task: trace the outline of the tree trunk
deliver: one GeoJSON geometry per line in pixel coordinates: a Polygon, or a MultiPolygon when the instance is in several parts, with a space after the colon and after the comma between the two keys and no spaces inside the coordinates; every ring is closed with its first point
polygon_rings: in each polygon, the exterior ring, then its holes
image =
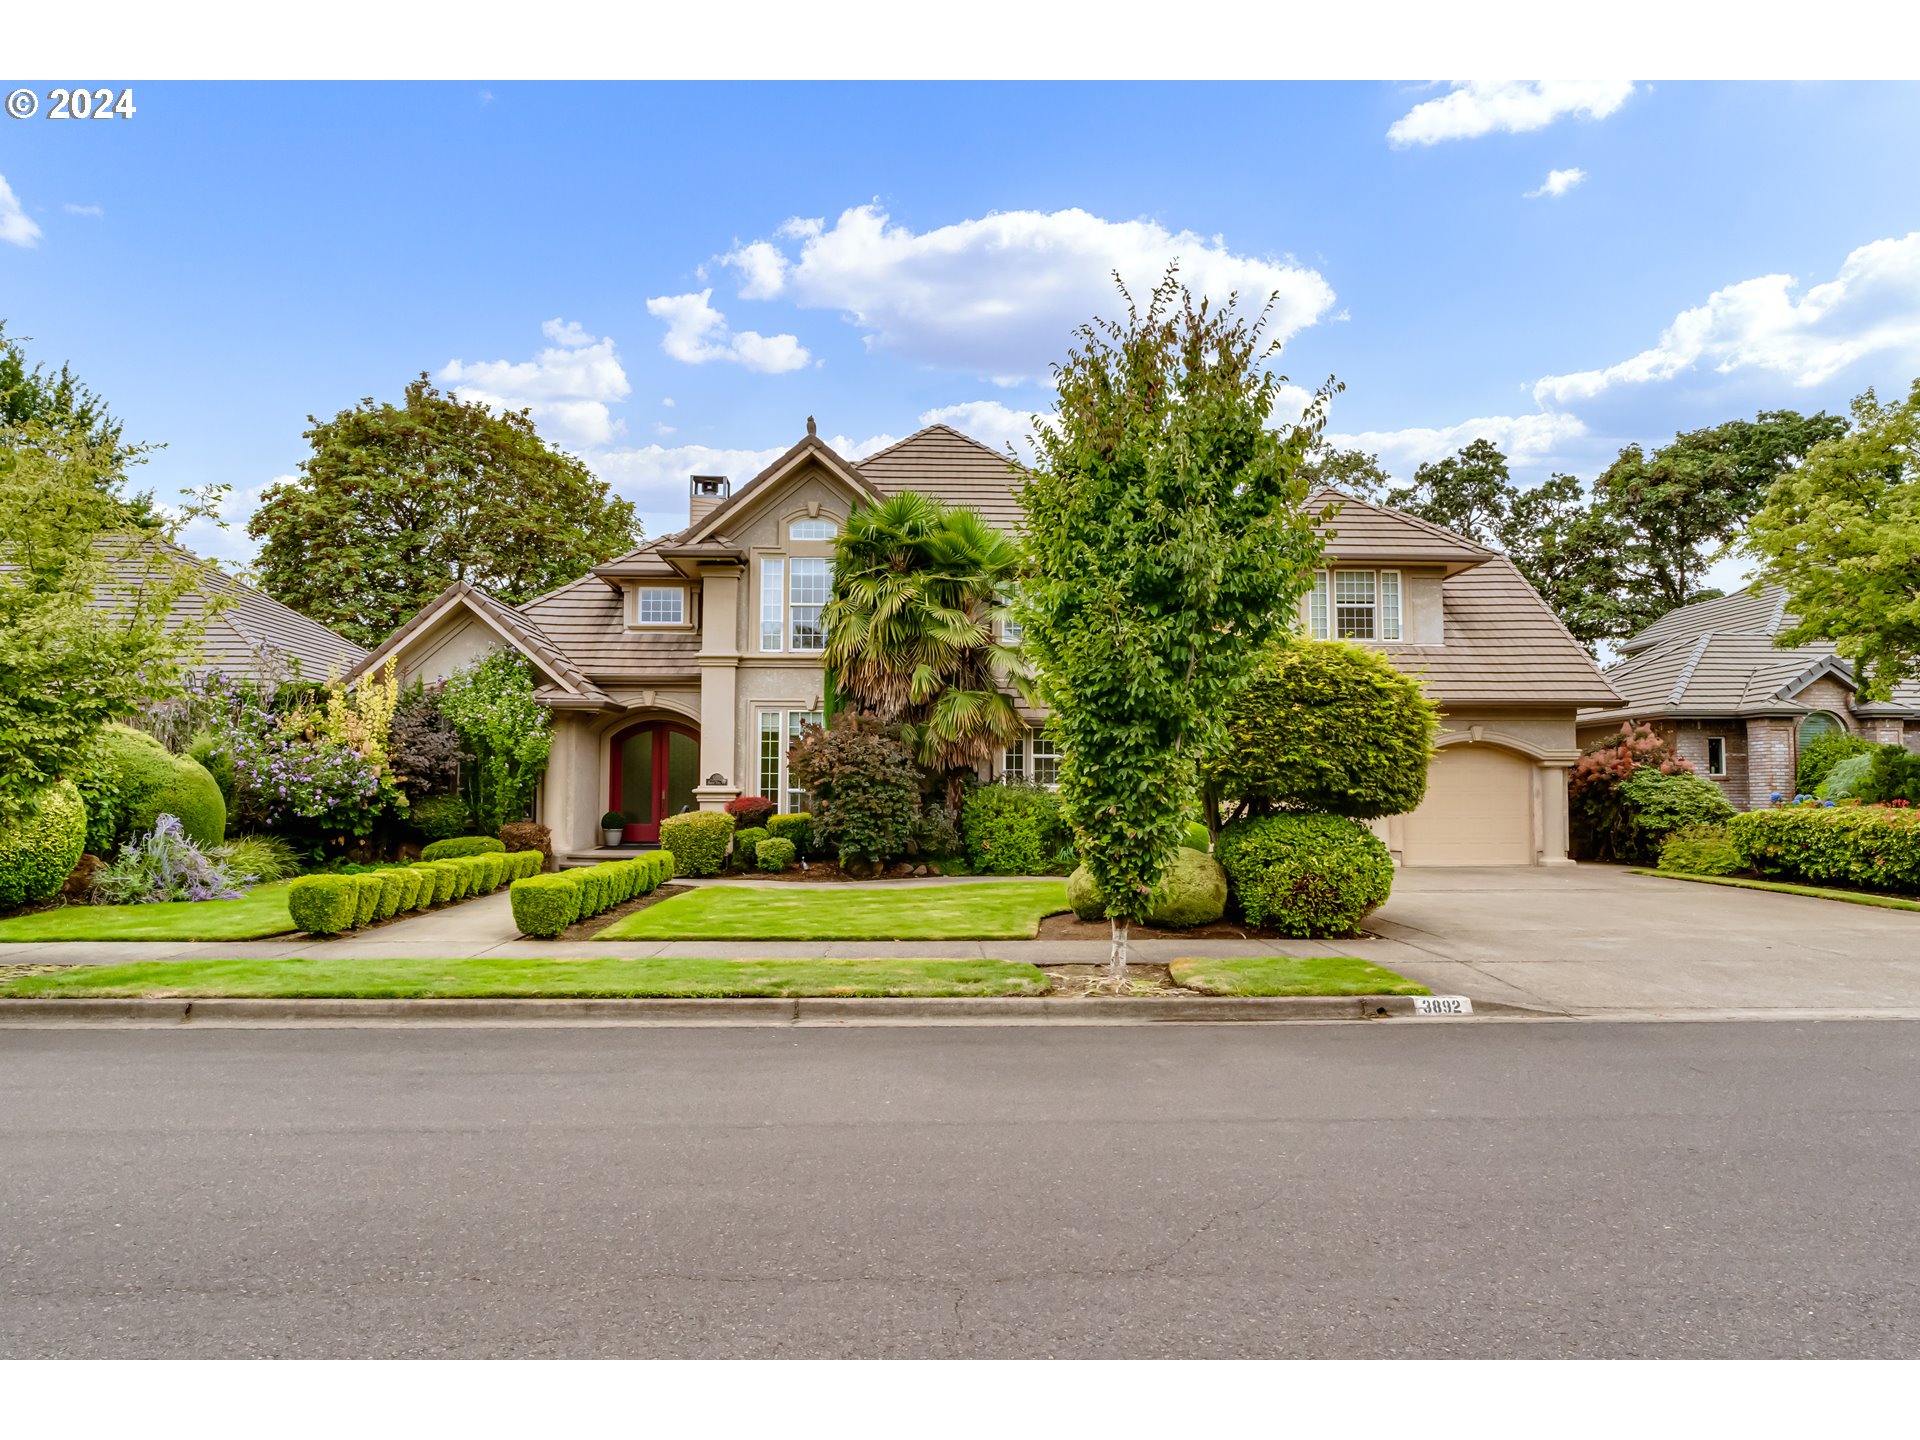
{"type": "Polygon", "coordinates": [[[1111,921],[1111,947],[1110,951],[1108,981],[1116,985],[1125,985],[1128,959],[1129,921],[1114,917],[1111,921]]]}

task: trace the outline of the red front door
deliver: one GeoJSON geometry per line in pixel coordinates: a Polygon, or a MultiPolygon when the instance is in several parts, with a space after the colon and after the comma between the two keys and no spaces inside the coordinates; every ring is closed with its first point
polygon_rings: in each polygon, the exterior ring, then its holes
{"type": "Polygon", "coordinates": [[[626,840],[658,842],[660,821],[670,814],[680,813],[694,805],[693,791],[698,782],[698,738],[690,728],[673,724],[649,723],[630,728],[613,737],[610,759],[609,810],[623,814],[626,840]]]}

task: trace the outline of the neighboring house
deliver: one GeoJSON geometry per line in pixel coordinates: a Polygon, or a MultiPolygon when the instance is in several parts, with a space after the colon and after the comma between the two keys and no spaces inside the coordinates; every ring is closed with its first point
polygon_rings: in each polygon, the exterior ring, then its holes
{"type": "Polygon", "coordinates": [[[228,602],[211,617],[187,668],[196,673],[214,672],[271,683],[288,678],[294,663],[301,679],[317,685],[357,670],[368,651],[162,538],[114,536],[97,542],[107,556],[107,579],[93,602],[102,609],[112,609],[115,590],[124,593],[146,584],[156,562],[190,561],[201,568],[200,584],[176,600],[168,616],[169,630],[204,618],[210,595],[228,596],[228,602]]]}
{"type": "Polygon", "coordinates": [[[1859,701],[1853,668],[1826,641],[1779,649],[1773,641],[1793,623],[1782,588],[1768,586],[1680,607],[1621,644],[1624,658],[1606,673],[1624,702],[1580,714],[1582,745],[1607,737],[1627,721],[1648,723],[1703,775],[1714,780],[1737,808],[1766,807],[1774,794],[1792,795],[1800,746],[1821,735],[1843,731],[1880,743],[1901,743],[1920,751],[1920,684],[1899,685],[1885,703],[1859,701]]]}
{"type": "MultiPolygon", "coordinates": [[[[820,441],[810,420],[807,435],[736,492],[723,477],[692,477],[689,524],[523,605],[509,606],[465,584],[452,585],[364,661],[362,672],[395,654],[404,676],[437,679],[503,643],[527,657],[556,724],[551,762],[536,805],[560,852],[581,855],[597,847],[601,813],[619,810],[651,840],[662,818],[690,807],[717,808],[744,792],[766,796],[788,811],[805,802],[787,770],[787,749],[805,723],[821,720],[825,690],[820,615],[829,595],[832,543],[853,508],[909,488],[970,508],[1009,531],[1022,520],[1008,458],[946,426],[932,426],[856,464],[820,441]]],[[[1330,576],[1301,614],[1318,631],[1381,645],[1405,670],[1425,674],[1450,713],[1429,799],[1418,813],[1384,823],[1387,842],[1410,864],[1553,862],[1566,859],[1565,769],[1575,757],[1574,710],[1619,698],[1506,558],[1406,516],[1349,500],[1329,529],[1330,576]]],[[[1055,757],[1038,712],[1032,730],[993,770],[1051,783],[1055,757]]],[[[1329,490],[1313,497],[1316,514],[1338,498],[1329,490]]]]}

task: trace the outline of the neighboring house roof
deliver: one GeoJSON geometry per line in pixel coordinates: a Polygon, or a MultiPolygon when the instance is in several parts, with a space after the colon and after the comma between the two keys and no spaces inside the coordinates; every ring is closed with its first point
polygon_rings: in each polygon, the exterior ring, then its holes
{"type": "Polygon", "coordinates": [[[102,537],[96,548],[106,554],[107,581],[92,603],[105,610],[115,607],[114,591],[124,594],[143,585],[156,559],[192,562],[202,568],[199,585],[175,601],[167,620],[171,630],[205,618],[211,596],[227,597],[227,604],[207,621],[192,669],[266,681],[286,679],[287,661],[297,661],[301,678],[318,683],[353,670],[368,654],[363,648],[160,537],[102,537]]]}
{"type": "MultiPolygon", "coordinates": [[[[1828,676],[1850,691],[1856,688],[1855,673],[1829,642],[1818,641],[1781,649],[1774,639],[1793,623],[1782,587],[1768,586],[1680,607],[1621,644],[1626,657],[1606,673],[1626,703],[1581,718],[1596,721],[1649,716],[1700,717],[1803,714],[1823,707],[1796,698],[1814,681],[1828,676]]],[[[1855,706],[1856,714],[1920,715],[1920,684],[1898,685],[1887,702],[1855,706]]]]}
{"type": "MultiPolygon", "coordinates": [[[[482,620],[556,682],[544,696],[550,703],[600,705],[608,699],[586,676],[565,648],[549,637],[535,617],[499,601],[464,580],[449,585],[356,667],[354,677],[372,671],[414,636],[428,629],[456,608],[465,608],[482,620]]],[[[586,577],[572,584],[598,583],[586,577]]]]}

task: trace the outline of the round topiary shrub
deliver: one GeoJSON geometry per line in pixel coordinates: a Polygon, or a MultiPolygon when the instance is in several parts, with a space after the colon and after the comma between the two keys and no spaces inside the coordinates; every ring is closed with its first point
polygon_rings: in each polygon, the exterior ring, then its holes
{"type": "Polygon", "coordinates": [[[1205,854],[1210,852],[1212,845],[1211,837],[1206,825],[1198,821],[1188,823],[1185,835],[1181,843],[1186,848],[1205,854]]]}
{"type": "Polygon", "coordinates": [[[42,789],[13,822],[0,821],[0,908],[9,908],[45,899],[57,894],[83,853],[87,829],[86,812],[78,790],[70,781],[62,780],[42,789]]]}
{"type": "Polygon", "coordinates": [[[752,826],[736,830],[733,841],[734,853],[737,863],[743,867],[751,868],[755,863],[756,846],[768,838],[770,833],[763,827],[752,826]]]}
{"type": "Polygon", "coordinates": [[[1226,875],[1233,901],[1250,923],[1270,927],[1292,937],[1346,934],[1390,895],[1392,860],[1384,844],[1361,824],[1341,816],[1321,814],[1289,814],[1237,822],[1222,829],[1215,854],[1226,875]]]}
{"type": "Polygon", "coordinates": [[[426,796],[411,803],[407,817],[412,826],[430,842],[466,836],[471,827],[471,819],[467,803],[458,795],[449,793],[426,796]]]}
{"type": "Polygon", "coordinates": [[[559,935],[580,917],[580,907],[585,892],[570,876],[559,874],[538,874],[513,881],[508,892],[515,925],[523,935],[538,938],[551,938],[559,935]]]}
{"type": "Polygon", "coordinates": [[[773,873],[785,872],[797,861],[797,850],[792,841],[777,837],[770,837],[756,845],[756,866],[762,871],[773,873]]]}
{"type": "Polygon", "coordinates": [[[433,860],[491,853],[504,853],[506,846],[497,838],[480,836],[461,836],[433,841],[424,847],[420,855],[423,860],[433,860]]]}
{"type": "Polygon", "coordinates": [[[732,816],[737,829],[763,828],[767,819],[777,811],[777,804],[772,800],[756,795],[742,795],[727,803],[726,812],[732,816]]]}
{"type": "Polygon", "coordinates": [[[677,874],[692,876],[717,875],[723,867],[728,845],[734,834],[733,817],[718,811],[695,811],[667,817],[660,824],[660,846],[674,856],[677,874]]]}
{"type": "MultiPolygon", "coordinates": [[[[1156,902],[1143,923],[1160,928],[1178,929],[1213,923],[1223,917],[1228,896],[1227,877],[1219,864],[1210,857],[1184,845],[1177,850],[1164,878],[1156,902]]],[[[1068,905],[1080,919],[1091,922],[1105,917],[1105,905],[1086,867],[1081,865],[1067,880],[1068,905]]]]}
{"type": "Polygon", "coordinates": [[[102,760],[116,796],[117,822],[113,839],[116,844],[134,836],[151,833],[160,814],[176,815],[189,839],[202,849],[220,844],[225,835],[227,808],[218,783],[205,767],[187,756],[175,755],[149,734],[115,723],[104,728],[100,743],[102,760]]]}

